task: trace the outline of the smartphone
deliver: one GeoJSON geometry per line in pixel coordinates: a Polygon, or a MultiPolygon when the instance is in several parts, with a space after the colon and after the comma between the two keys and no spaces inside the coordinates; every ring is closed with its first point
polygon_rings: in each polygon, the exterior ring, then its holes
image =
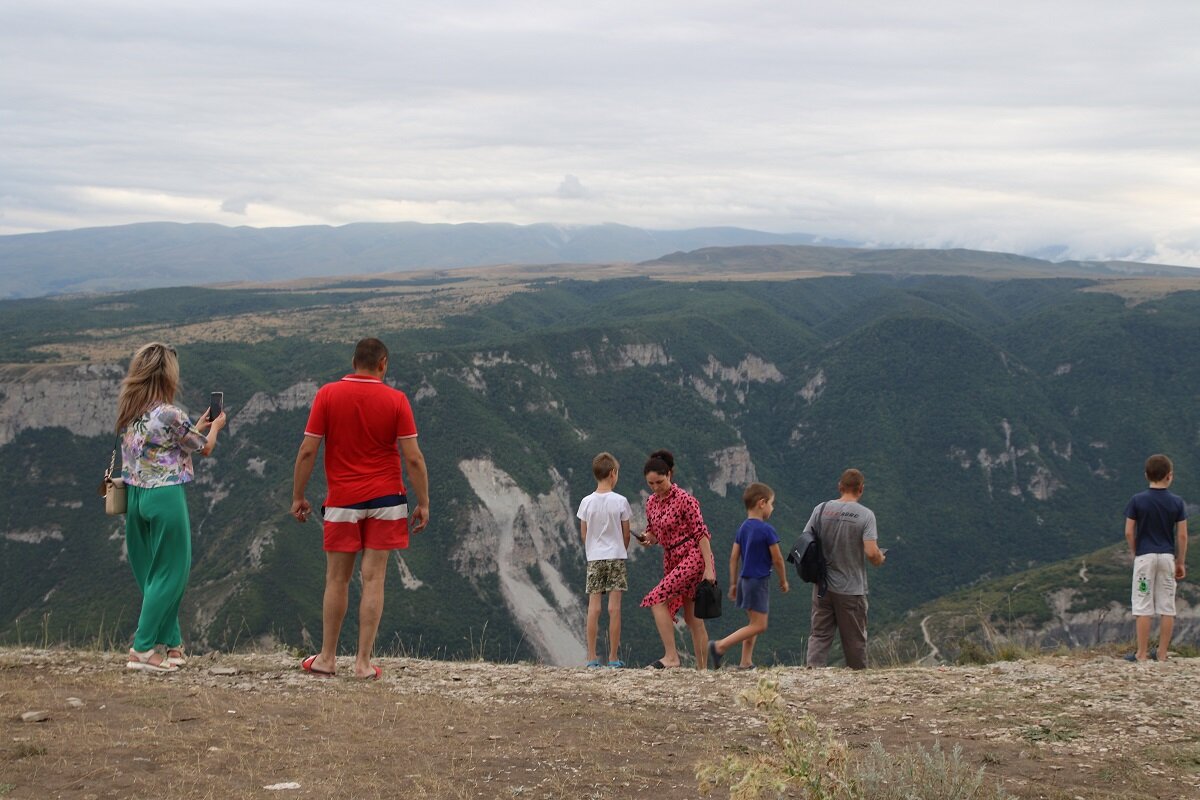
{"type": "Polygon", "coordinates": [[[210,421],[214,420],[223,412],[223,392],[215,391],[210,394],[210,404],[208,416],[210,421]]]}

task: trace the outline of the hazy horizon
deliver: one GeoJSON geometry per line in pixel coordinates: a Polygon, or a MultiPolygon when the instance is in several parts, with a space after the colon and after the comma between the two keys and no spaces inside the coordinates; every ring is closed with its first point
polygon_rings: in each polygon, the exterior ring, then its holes
{"type": "Polygon", "coordinates": [[[1197,128],[1200,6],[1181,0],[1136,7],[1110,0],[970,6],[941,0],[911,8],[874,0],[841,8],[819,3],[608,3],[588,8],[464,1],[439,8],[416,3],[214,2],[203,5],[105,0],[83,6],[59,0],[14,0],[0,12],[0,42],[8,67],[0,81],[0,235],[164,221],[276,227],[364,222],[618,224],[658,231],[723,226],[899,247],[966,248],[1058,259],[1116,259],[1200,266],[1200,157],[1189,133],[1197,128]]]}

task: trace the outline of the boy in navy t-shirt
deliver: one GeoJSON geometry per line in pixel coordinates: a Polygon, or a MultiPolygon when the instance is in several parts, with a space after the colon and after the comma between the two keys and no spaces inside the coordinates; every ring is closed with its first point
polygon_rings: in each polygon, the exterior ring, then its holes
{"type": "Polygon", "coordinates": [[[1173,480],[1173,464],[1167,456],[1157,453],[1146,461],[1145,472],[1150,488],[1133,496],[1125,508],[1125,536],[1134,559],[1132,595],[1132,612],[1136,621],[1137,651],[1129,660],[1147,661],[1152,616],[1161,616],[1157,661],[1166,661],[1174,624],[1176,582],[1186,576],[1187,529],[1185,504],[1182,499],[1168,490],[1173,480]]]}
{"type": "Polygon", "coordinates": [[[739,669],[754,669],[752,654],[758,635],[767,629],[769,605],[769,580],[773,567],[779,576],[781,590],[786,593],[789,587],[777,533],[767,522],[774,510],[774,492],[765,484],[753,483],[744,492],[743,499],[747,512],[747,519],[740,527],[733,546],[730,561],[730,599],[736,600],[737,606],[747,611],[749,619],[747,624],[723,639],[709,642],[709,665],[714,669],[719,669],[724,652],[741,641],[742,649],[739,669]]]}

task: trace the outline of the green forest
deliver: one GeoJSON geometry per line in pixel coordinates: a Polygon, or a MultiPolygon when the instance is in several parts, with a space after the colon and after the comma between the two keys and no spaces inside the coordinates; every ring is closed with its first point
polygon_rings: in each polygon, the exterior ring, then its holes
{"type": "MultiPolygon", "coordinates": [[[[542,280],[457,313],[436,301],[446,282],[393,282],[397,305],[428,308],[435,319],[418,326],[377,314],[357,335],[380,336],[392,350],[389,379],[411,396],[431,477],[433,522],[402,556],[422,586],[408,590],[391,574],[380,642],[385,651],[519,661],[537,656],[504,607],[495,575],[463,575],[454,564],[478,501],[458,466],[464,459],[487,458],[534,498],[565,482],[572,510],[594,488],[589,461],[605,449],[624,464],[618,489],[639,506],[645,492],[640,467],[650,451],[664,447],[677,454],[677,481],[700,499],[723,582],[730,545],[742,517],[741,486],[714,485],[714,452],[745,448],[759,478],[778,492],[773,523],[789,545],[815,505],[835,495],[837,475],[847,466],[862,469],[889,563],[870,575],[872,631],[912,631],[911,616],[922,605],[992,580],[1078,558],[1121,540],[1123,503],[1144,484],[1140,466],[1150,452],[1168,452],[1176,462],[1176,492],[1196,498],[1200,291],[1178,291],[1133,304],[1083,278],[980,279],[950,276],[852,275],[773,281],[542,280]]],[[[319,639],[323,561],[318,525],[302,526],[286,517],[293,461],[307,413],[304,407],[274,410],[240,426],[237,415],[256,395],[272,397],[298,384],[332,381],[347,371],[354,335],[338,340],[269,332],[255,340],[180,343],[184,407],[201,411],[212,388],[224,390],[232,428],[214,458],[198,465],[191,502],[195,559],[184,612],[192,639],[220,650],[280,643],[303,650],[319,639]]],[[[0,450],[0,474],[9,490],[0,514],[0,605],[0,641],[123,642],[135,624],[138,596],[121,553],[121,520],[105,517],[94,489],[113,445],[113,435],[85,436],[50,426],[20,428],[0,450]],[[11,533],[51,531],[36,543],[11,533]]],[[[27,365],[56,366],[84,343],[121,328],[179,328],[212,319],[263,313],[336,317],[352,332],[354,316],[389,286],[349,281],[322,293],[273,289],[173,289],[0,302],[0,358],[11,376],[27,365]]],[[[759,643],[759,660],[799,662],[807,631],[808,587],[793,579],[791,594],[772,598],[771,628],[759,643]]],[[[659,656],[650,615],[637,604],[661,574],[656,550],[631,560],[623,639],[631,664],[659,656]]],[[[548,556],[582,597],[584,558],[578,539],[565,536],[562,550],[548,556]]],[[[732,607],[708,628],[720,636],[742,623],[732,607]]],[[[115,407],[115,396],[96,400],[97,408],[115,407]]],[[[342,642],[353,641],[353,613],[342,642]]],[[[320,498],[320,474],[309,498],[320,498]]]]}

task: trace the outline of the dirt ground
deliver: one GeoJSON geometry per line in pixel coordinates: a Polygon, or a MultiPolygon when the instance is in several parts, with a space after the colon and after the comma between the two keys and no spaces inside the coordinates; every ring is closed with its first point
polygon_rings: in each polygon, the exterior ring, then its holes
{"type": "Polygon", "coordinates": [[[383,658],[380,682],[309,676],[289,654],[208,655],[167,677],[125,672],[123,654],[91,651],[0,649],[0,798],[260,797],[573,798],[698,798],[696,767],[734,751],[767,746],[765,714],[739,706],[735,696],[765,679],[775,681],[791,712],[810,715],[859,753],[877,739],[892,753],[917,743],[962,748],[964,757],[1019,798],[1200,798],[1200,659],[1177,659],[1164,664],[1132,665],[1110,656],[1067,656],[975,667],[808,671],[796,668],[698,674],[689,670],[595,670],[383,658]],[[22,721],[32,711],[48,712],[44,721],[22,721]]]}

